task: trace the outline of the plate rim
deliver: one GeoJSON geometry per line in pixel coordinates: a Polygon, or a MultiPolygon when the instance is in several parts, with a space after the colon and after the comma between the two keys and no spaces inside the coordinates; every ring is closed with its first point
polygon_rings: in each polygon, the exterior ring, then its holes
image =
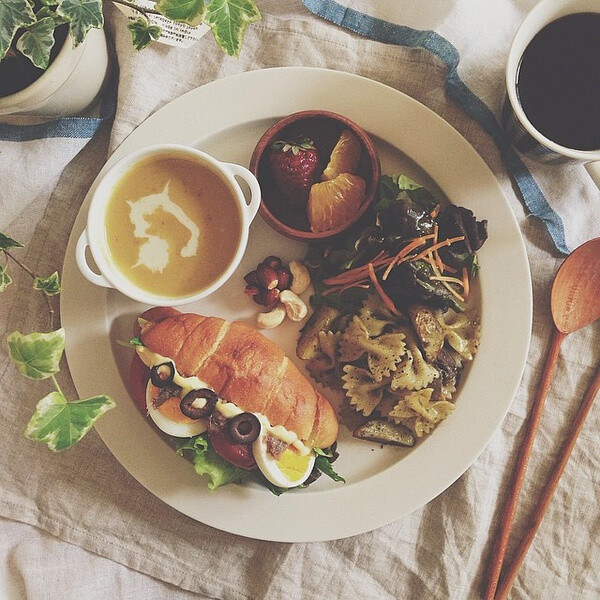
{"type": "MultiPolygon", "coordinates": [[[[453,465],[452,473],[445,476],[438,485],[428,485],[426,493],[409,495],[405,507],[398,509],[396,503],[382,514],[356,512],[362,519],[341,516],[333,509],[328,513],[329,521],[321,514],[316,518],[305,518],[302,524],[289,523],[290,510],[304,516],[324,503],[333,506],[339,502],[347,506],[386,487],[381,480],[390,474],[381,473],[347,487],[317,491],[309,495],[287,494],[273,501],[256,495],[253,491],[231,490],[223,494],[223,502],[232,513],[228,523],[219,518],[202,518],[189,505],[188,491],[171,495],[164,481],[148,482],[130,458],[123,455],[122,440],[114,439],[108,419],[99,421],[95,428],[109,449],[126,470],[152,493],[172,507],[196,520],[228,532],[257,539],[288,542],[322,541],[343,538],[377,529],[423,506],[444,491],[474,463],[502,422],[512,402],[522,376],[529,348],[532,318],[532,295],[530,271],[522,235],[516,219],[499,183],[483,159],[463,136],[441,117],[413,98],[385,84],[351,73],[311,67],[277,67],[245,72],[216,80],[194,89],[168,103],[150,116],[126,138],[109,158],[88,192],[80,210],[69,240],[63,266],[63,290],[60,303],[61,321],[68,332],[66,354],[74,384],[79,393],[87,388],[86,378],[77,368],[82,337],[95,336],[103,348],[110,342],[101,343],[107,332],[106,318],[85,325],[74,317],[75,294],[69,292],[69,281],[80,282],[74,262],[74,245],[83,228],[90,196],[105,170],[125,154],[156,139],[157,131],[178,112],[206,97],[226,96],[242,88],[250,95],[259,93],[263,101],[268,89],[282,90],[291,78],[296,92],[301,89],[303,93],[280,97],[271,103],[264,102],[256,110],[246,94],[246,105],[237,104],[225,110],[192,139],[191,130],[184,132],[190,145],[198,144],[198,140],[210,138],[211,130],[240,120],[240,115],[252,110],[252,118],[245,121],[277,118],[276,107],[289,106],[284,114],[307,108],[327,108],[343,114],[357,110],[357,101],[338,91],[360,85],[363,96],[376,97],[382,101],[378,110],[387,117],[385,125],[372,121],[372,115],[357,120],[372,134],[389,143],[390,127],[402,122],[402,115],[389,113],[394,107],[419,114],[422,128],[438,132],[438,149],[433,151],[432,166],[426,167],[411,154],[406,153],[428,172],[444,191],[455,186],[456,173],[442,171],[438,163],[449,155],[440,155],[440,151],[448,143],[469,159],[470,172],[463,174],[467,182],[457,186],[483,185],[485,193],[499,201],[505,223],[490,223],[495,235],[510,240],[511,272],[520,272],[518,317],[520,332],[513,344],[515,365],[509,385],[510,395],[495,412],[493,425],[488,423],[484,434],[471,439],[470,451],[453,465]],[[257,499],[268,508],[273,522],[257,527],[243,521],[243,507],[257,499]],[[339,93],[334,97],[329,93],[335,90],[339,93]]],[[[95,288],[96,302],[106,303],[106,292],[100,293],[95,288]]],[[[487,282],[496,290],[498,284],[488,277],[487,282]]],[[[411,455],[417,461],[420,455],[418,450],[411,455]]],[[[206,494],[200,494],[207,504],[206,494]]]]}

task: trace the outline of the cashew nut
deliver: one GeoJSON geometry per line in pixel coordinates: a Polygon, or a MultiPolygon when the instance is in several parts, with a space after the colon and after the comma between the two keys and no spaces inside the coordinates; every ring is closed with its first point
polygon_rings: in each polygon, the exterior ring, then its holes
{"type": "Polygon", "coordinates": [[[306,305],[299,296],[291,290],[285,290],[280,293],[280,301],[284,306],[288,317],[293,321],[300,321],[305,318],[308,312],[308,309],[306,305]]]}
{"type": "Polygon", "coordinates": [[[298,260],[292,260],[289,264],[289,269],[292,276],[292,282],[290,288],[291,291],[298,295],[302,294],[309,287],[311,280],[309,272],[306,266],[298,260]]]}
{"type": "Polygon", "coordinates": [[[257,316],[257,324],[260,328],[267,329],[275,328],[282,323],[285,318],[287,311],[283,304],[279,304],[269,312],[260,312],[257,316]]]}

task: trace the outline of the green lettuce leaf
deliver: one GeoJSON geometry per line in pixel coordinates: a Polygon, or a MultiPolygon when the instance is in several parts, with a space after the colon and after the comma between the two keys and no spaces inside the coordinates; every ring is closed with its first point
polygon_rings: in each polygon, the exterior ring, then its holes
{"type": "MultiPolygon", "coordinates": [[[[27,27],[35,23],[35,15],[33,9],[33,2],[26,0],[2,0],[0,3],[0,60],[2,60],[6,54],[18,29],[27,27]]],[[[2,237],[6,237],[0,234],[0,248],[2,244],[2,237]]]]}
{"type": "Polygon", "coordinates": [[[240,481],[248,476],[249,472],[233,465],[222,458],[213,450],[204,434],[202,434],[176,444],[176,449],[177,453],[184,456],[187,455],[192,459],[196,473],[202,476],[206,476],[208,480],[207,485],[212,490],[227,484],[240,481]]]}
{"type": "Polygon", "coordinates": [[[0,251],[5,250],[12,248],[23,247],[23,244],[4,234],[0,232],[0,251]]]}
{"type": "Polygon", "coordinates": [[[59,364],[65,347],[65,331],[63,327],[55,331],[47,333],[33,333],[24,335],[16,331],[9,335],[7,339],[10,357],[22,375],[37,380],[45,379],[52,376],[60,370],[59,364]]]}
{"type": "Polygon", "coordinates": [[[6,290],[7,287],[12,283],[12,279],[6,270],[6,266],[0,265],[0,293],[6,290]]]}
{"type": "Polygon", "coordinates": [[[336,472],[333,467],[332,463],[327,456],[321,455],[317,455],[315,462],[315,466],[323,473],[328,476],[332,479],[337,482],[341,482],[346,483],[345,479],[336,472]]]}
{"type": "Polygon", "coordinates": [[[211,29],[216,42],[221,49],[231,56],[239,56],[242,47],[244,35],[247,25],[252,22],[258,21],[261,17],[259,10],[253,0],[209,0],[204,21],[211,29]]]}
{"type": "Polygon", "coordinates": [[[149,21],[141,17],[128,24],[128,28],[131,33],[134,47],[138,51],[143,49],[148,46],[151,42],[160,38],[161,34],[161,28],[156,25],[151,25],[149,21]]]}
{"type": "Polygon", "coordinates": [[[205,0],[158,0],[155,5],[156,10],[166,17],[174,21],[183,22],[193,27],[200,25],[203,21],[206,11],[206,7],[205,0]]]}
{"type": "Polygon", "coordinates": [[[103,395],[69,403],[61,392],[55,391],[42,398],[37,405],[36,410],[26,427],[24,434],[28,439],[46,444],[51,451],[62,451],[77,443],[91,428],[100,416],[117,405],[110,397],[103,395]]]}
{"type": "Polygon", "coordinates": [[[56,25],[55,20],[51,17],[47,16],[42,18],[28,28],[18,40],[16,46],[19,51],[25,56],[29,58],[35,66],[42,69],[46,69],[49,65],[51,49],[54,45],[55,41],[53,34],[56,25]]]}
{"type": "Polygon", "coordinates": [[[52,296],[60,293],[61,289],[58,272],[55,271],[53,274],[46,278],[38,277],[34,279],[33,287],[37,290],[42,291],[49,296],[52,296]]]}
{"type": "Polygon", "coordinates": [[[89,30],[93,28],[102,28],[104,22],[102,8],[102,0],[61,0],[58,5],[56,13],[63,17],[69,22],[70,32],[73,39],[74,47],[82,43],[89,30]]]}

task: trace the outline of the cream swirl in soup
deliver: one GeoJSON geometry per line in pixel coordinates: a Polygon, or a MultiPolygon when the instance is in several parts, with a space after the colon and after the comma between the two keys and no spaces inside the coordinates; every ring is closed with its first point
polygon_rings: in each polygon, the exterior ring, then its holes
{"type": "Polygon", "coordinates": [[[144,159],[129,169],[115,186],[108,204],[105,221],[107,243],[114,265],[134,284],[145,291],[176,298],[195,294],[208,287],[221,276],[234,259],[241,237],[242,218],[238,204],[229,183],[205,165],[191,158],[165,154],[144,159]]]}

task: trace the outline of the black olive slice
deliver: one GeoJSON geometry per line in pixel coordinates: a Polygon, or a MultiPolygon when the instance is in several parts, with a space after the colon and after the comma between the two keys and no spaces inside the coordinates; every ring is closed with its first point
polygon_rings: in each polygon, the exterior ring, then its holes
{"type": "Polygon", "coordinates": [[[236,444],[249,444],[255,441],[259,435],[261,427],[259,419],[252,413],[244,412],[228,420],[227,426],[230,437],[236,444]]]}
{"type": "Polygon", "coordinates": [[[193,390],[187,393],[181,401],[180,408],[183,414],[190,418],[195,420],[208,417],[213,411],[216,405],[218,397],[214,391],[207,388],[201,388],[203,389],[193,390]]]}
{"type": "Polygon", "coordinates": [[[152,367],[150,374],[150,378],[153,385],[157,387],[164,387],[172,382],[175,374],[175,369],[173,363],[167,362],[156,366],[152,367]]]}

